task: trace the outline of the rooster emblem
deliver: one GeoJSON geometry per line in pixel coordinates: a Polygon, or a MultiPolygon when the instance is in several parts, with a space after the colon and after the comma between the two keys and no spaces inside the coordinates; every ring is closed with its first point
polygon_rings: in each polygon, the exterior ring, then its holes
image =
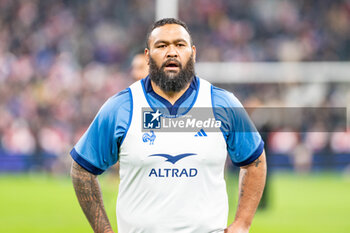
{"type": "Polygon", "coordinates": [[[156,137],[155,133],[153,133],[155,132],[151,130],[150,133],[144,133],[142,137],[143,142],[149,142],[147,141],[151,142],[148,144],[153,145],[154,141],[156,137]]]}

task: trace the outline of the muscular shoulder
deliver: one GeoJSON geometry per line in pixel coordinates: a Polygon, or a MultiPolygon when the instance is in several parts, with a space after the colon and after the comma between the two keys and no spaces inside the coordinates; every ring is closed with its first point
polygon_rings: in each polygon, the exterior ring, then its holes
{"type": "MultiPolygon", "coordinates": [[[[109,129],[119,130],[120,128],[124,132],[127,127],[130,117],[132,109],[132,103],[130,89],[128,88],[111,97],[103,104],[92,123],[95,128],[102,129],[105,131],[109,131],[109,129]]],[[[116,132],[110,132],[114,134],[116,132]]]]}
{"type": "Polygon", "coordinates": [[[122,91],[111,97],[104,103],[99,112],[99,115],[103,117],[104,118],[113,118],[117,117],[119,118],[124,116],[124,114],[126,118],[130,114],[131,106],[131,97],[130,88],[127,88],[122,91]]]}
{"type": "Polygon", "coordinates": [[[235,95],[232,93],[226,90],[213,86],[212,87],[212,91],[213,107],[226,108],[238,107],[242,107],[242,105],[235,95]]]}
{"type": "Polygon", "coordinates": [[[250,120],[249,116],[240,102],[233,94],[225,90],[213,86],[212,90],[212,94],[215,117],[222,122],[222,131],[226,140],[228,152],[233,163],[238,166],[243,166],[251,163],[261,155],[264,143],[262,142],[261,138],[254,125],[250,120]]]}
{"type": "Polygon", "coordinates": [[[251,124],[248,116],[243,106],[234,94],[223,89],[213,86],[212,89],[212,93],[214,114],[217,120],[220,120],[222,123],[222,130],[227,133],[239,130],[241,133],[244,128],[242,127],[247,127],[251,124]]]}

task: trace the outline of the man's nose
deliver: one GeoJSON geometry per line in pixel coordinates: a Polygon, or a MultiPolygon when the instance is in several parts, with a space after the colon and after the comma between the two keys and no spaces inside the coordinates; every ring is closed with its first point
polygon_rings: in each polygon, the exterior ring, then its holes
{"type": "Polygon", "coordinates": [[[168,45],[167,57],[169,58],[178,57],[178,54],[176,49],[175,46],[171,45],[169,47],[168,45]]]}

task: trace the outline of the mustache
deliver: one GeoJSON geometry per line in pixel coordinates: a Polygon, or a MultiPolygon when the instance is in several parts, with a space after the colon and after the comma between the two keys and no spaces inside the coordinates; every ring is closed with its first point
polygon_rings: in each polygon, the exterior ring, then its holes
{"type": "Polygon", "coordinates": [[[173,58],[171,58],[167,60],[162,64],[161,68],[165,68],[167,66],[171,64],[176,64],[176,66],[179,66],[177,67],[182,68],[182,64],[177,60],[173,58]]]}
{"type": "Polygon", "coordinates": [[[192,54],[186,64],[181,65],[181,63],[174,57],[168,58],[162,65],[158,66],[157,65],[154,59],[150,55],[150,59],[149,70],[150,72],[149,76],[151,80],[165,92],[177,92],[183,89],[187,84],[191,82],[195,74],[193,57],[192,54]],[[167,65],[176,65],[177,67],[181,67],[179,73],[175,74],[168,75],[164,70],[167,65]]]}

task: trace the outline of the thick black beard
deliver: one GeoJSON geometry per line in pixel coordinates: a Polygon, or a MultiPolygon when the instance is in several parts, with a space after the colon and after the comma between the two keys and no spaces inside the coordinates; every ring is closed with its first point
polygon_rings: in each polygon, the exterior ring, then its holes
{"type": "Polygon", "coordinates": [[[179,65],[180,70],[178,74],[174,75],[169,75],[164,72],[164,69],[168,61],[174,59],[169,59],[165,62],[164,62],[160,68],[159,68],[154,60],[150,56],[149,67],[149,75],[151,80],[165,92],[178,92],[182,90],[186,87],[187,84],[191,82],[195,74],[194,67],[193,55],[191,55],[191,56],[183,69],[182,66],[179,62],[180,67],[179,65]]]}

